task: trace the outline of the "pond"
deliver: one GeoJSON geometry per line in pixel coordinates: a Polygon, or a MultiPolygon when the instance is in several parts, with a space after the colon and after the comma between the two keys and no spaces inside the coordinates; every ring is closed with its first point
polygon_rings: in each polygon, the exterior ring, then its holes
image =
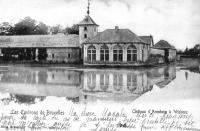
{"type": "MultiPolygon", "coordinates": [[[[50,129],[63,130],[69,127],[69,130],[82,130],[83,127],[86,130],[94,130],[94,128],[111,130],[111,128],[121,130],[122,128],[118,126],[120,122],[126,119],[130,120],[123,129],[128,128],[131,130],[141,130],[142,125],[147,129],[148,123],[144,124],[144,120],[154,120],[161,119],[167,115],[175,115],[177,119],[166,117],[165,123],[155,124],[150,127],[158,130],[162,129],[162,126],[166,126],[167,129],[170,122],[172,125],[174,121],[179,124],[179,128],[189,127],[191,129],[199,129],[200,125],[200,115],[199,110],[200,104],[200,64],[199,60],[187,59],[174,64],[166,65],[150,68],[127,69],[123,68],[118,69],[112,68],[101,69],[89,68],[65,67],[57,67],[53,66],[43,67],[36,67],[25,65],[0,65],[0,128],[5,129],[11,129],[13,125],[23,130],[37,130],[50,129]],[[89,118],[101,118],[104,114],[109,112],[112,114],[114,113],[116,121],[89,121],[89,118]],[[159,112],[154,114],[156,116],[142,116],[154,111],[159,112]],[[147,113],[135,113],[136,111],[149,112],[147,113]],[[186,122],[193,123],[192,125],[185,125],[186,122]],[[187,114],[175,113],[178,112],[187,112],[187,114]],[[110,125],[115,124],[114,128],[110,125]],[[88,114],[93,116],[84,116],[88,114]],[[120,113],[120,117],[116,116],[120,113]],[[66,120],[70,120],[66,124],[66,120]],[[167,114],[161,114],[167,112],[167,114]]],[[[177,129],[177,125],[172,128],[177,129]]]]}
{"type": "MultiPolygon", "coordinates": [[[[47,98],[52,96],[58,99],[65,98],[64,101],[70,101],[81,104],[94,102],[99,100],[120,103],[130,103],[139,98],[144,94],[153,92],[154,88],[152,87],[157,87],[161,90],[165,90],[166,94],[164,94],[160,97],[165,97],[165,101],[171,99],[176,100],[179,96],[181,100],[182,98],[178,95],[185,94],[184,98],[187,97],[191,99],[200,97],[200,91],[199,87],[200,83],[200,76],[198,68],[198,64],[196,65],[197,69],[195,74],[194,71],[194,64],[192,67],[193,70],[189,70],[188,61],[186,62],[178,63],[178,67],[174,64],[170,65],[151,68],[131,69],[116,69],[112,68],[104,69],[87,69],[64,67],[40,67],[18,66],[0,66],[0,91],[1,95],[0,99],[3,104],[7,105],[12,101],[19,104],[23,104],[27,105],[34,104],[39,100],[41,102],[47,98]],[[163,89],[173,83],[174,90],[167,89],[163,89]],[[179,92],[175,96],[173,92],[179,92]]],[[[156,97],[153,99],[161,100],[161,98],[156,97]]]]}

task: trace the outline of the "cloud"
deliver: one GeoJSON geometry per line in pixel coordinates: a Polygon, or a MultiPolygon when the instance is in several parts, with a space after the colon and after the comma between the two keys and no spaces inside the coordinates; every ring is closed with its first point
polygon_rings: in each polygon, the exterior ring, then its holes
{"type": "Polygon", "coordinates": [[[155,7],[154,8],[151,4],[150,6],[148,6],[143,10],[146,12],[151,11],[149,10],[153,10],[158,13],[161,13],[161,10],[159,8],[155,7]]]}
{"type": "MultiPolygon", "coordinates": [[[[116,25],[118,25],[122,28],[129,28],[134,32],[139,35],[147,35],[152,34],[156,43],[159,39],[164,39],[179,48],[183,48],[192,46],[192,45],[200,42],[200,0],[91,0],[91,17],[100,25],[99,27],[101,31],[108,28],[112,28],[116,25]]],[[[87,0],[16,0],[0,0],[0,15],[1,17],[0,22],[7,21],[15,23],[21,18],[28,16],[39,21],[42,21],[47,24],[50,25],[60,24],[64,26],[73,24],[77,23],[83,19],[84,15],[86,15],[87,5],[87,0]]]]}
{"type": "Polygon", "coordinates": [[[66,3],[77,2],[77,0],[64,0],[66,3]]]}
{"type": "Polygon", "coordinates": [[[118,2],[124,4],[127,8],[129,11],[131,8],[131,0],[93,0],[91,1],[96,1],[104,3],[105,5],[109,7],[110,6],[111,6],[113,2],[118,2]]]}

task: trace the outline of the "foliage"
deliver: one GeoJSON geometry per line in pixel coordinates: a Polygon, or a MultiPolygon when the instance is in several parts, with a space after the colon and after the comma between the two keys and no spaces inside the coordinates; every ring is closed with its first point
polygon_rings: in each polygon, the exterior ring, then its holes
{"type": "Polygon", "coordinates": [[[4,22],[0,24],[0,35],[13,35],[14,33],[14,27],[8,22],[4,22]]]}
{"type": "Polygon", "coordinates": [[[67,34],[77,34],[78,36],[79,32],[79,28],[77,24],[75,24],[71,27],[67,27],[64,29],[64,33],[67,34]]]}
{"type": "Polygon", "coordinates": [[[16,23],[14,28],[15,28],[16,35],[31,35],[36,34],[36,21],[33,19],[29,17],[25,17],[25,18],[17,23],[16,23]]]}
{"type": "Polygon", "coordinates": [[[26,17],[17,23],[15,25],[14,30],[15,28],[15,32],[16,34],[14,35],[36,35],[47,34],[48,32],[48,26],[42,22],[39,22],[39,24],[35,24],[38,22],[37,21],[29,17],[26,17]]]}
{"type": "Polygon", "coordinates": [[[74,25],[70,27],[66,27],[65,29],[62,29],[61,25],[51,26],[53,27],[48,26],[44,23],[43,22],[39,22],[35,20],[30,17],[26,17],[20,20],[20,21],[16,23],[12,26],[9,22],[4,22],[0,24],[0,35],[37,35],[54,34],[62,33],[67,34],[79,34],[79,28],[77,24],[74,24],[74,25]]]}
{"type": "Polygon", "coordinates": [[[48,29],[49,27],[45,24],[43,22],[39,22],[39,23],[36,27],[36,34],[48,34],[48,29]]]}
{"type": "Polygon", "coordinates": [[[48,34],[48,29],[49,27],[45,24],[43,22],[39,22],[39,23],[35,20],[29,17],[25,17],[25,18],[21,20],[12,26],[9,22],[4,22],[1,24],[0,25],[0,35],[39,35],[48,34]]]}
{"type": "Polygon", "coordinates": [[[186,46],[186,50],[185,48],[184,52],[182,52],[183,54],[193,56],[200,56],[200,44],[196,44],[193,48],[188,49],[186,46]]]}
{"type": "Polygon", "coordinates": [[[50,32],[53,34],[57,34],[61,32],[62,32],[61,25],[57,24],[59,25],[54,26],[50,28],[50,32]]]}

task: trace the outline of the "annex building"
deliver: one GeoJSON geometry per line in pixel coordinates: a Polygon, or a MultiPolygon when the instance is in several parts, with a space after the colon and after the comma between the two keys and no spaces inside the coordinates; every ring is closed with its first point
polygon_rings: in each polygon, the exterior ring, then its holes
{"type": "Polygon", "coordinates": [[[60,34],[58,35],[34,35],[14,36],[0,36],[0,61],[6,62],[9,61],[16,62],[14,61],[29,62],[38,62],[59,63],[76,63],[80,61],[81,52],[80,51],[79,36],[77,35],[68,35],[60,34]]]}

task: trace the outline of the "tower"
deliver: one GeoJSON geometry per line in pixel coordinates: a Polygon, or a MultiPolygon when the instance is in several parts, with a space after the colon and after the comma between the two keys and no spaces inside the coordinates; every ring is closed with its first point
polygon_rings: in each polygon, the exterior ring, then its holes
{"type": "Polygon", "coordinates": [[[90,9],[89,11],[90,7],[90,0],[88,0],[87,14],[83,20],[78,24],[79,26],[79,40],[80,44],[81,44],[87,40],[92,38],[97,35],[98,31],[98,26],[93,20],[90,16],[89,13],[90,15],[90,9]]]}

